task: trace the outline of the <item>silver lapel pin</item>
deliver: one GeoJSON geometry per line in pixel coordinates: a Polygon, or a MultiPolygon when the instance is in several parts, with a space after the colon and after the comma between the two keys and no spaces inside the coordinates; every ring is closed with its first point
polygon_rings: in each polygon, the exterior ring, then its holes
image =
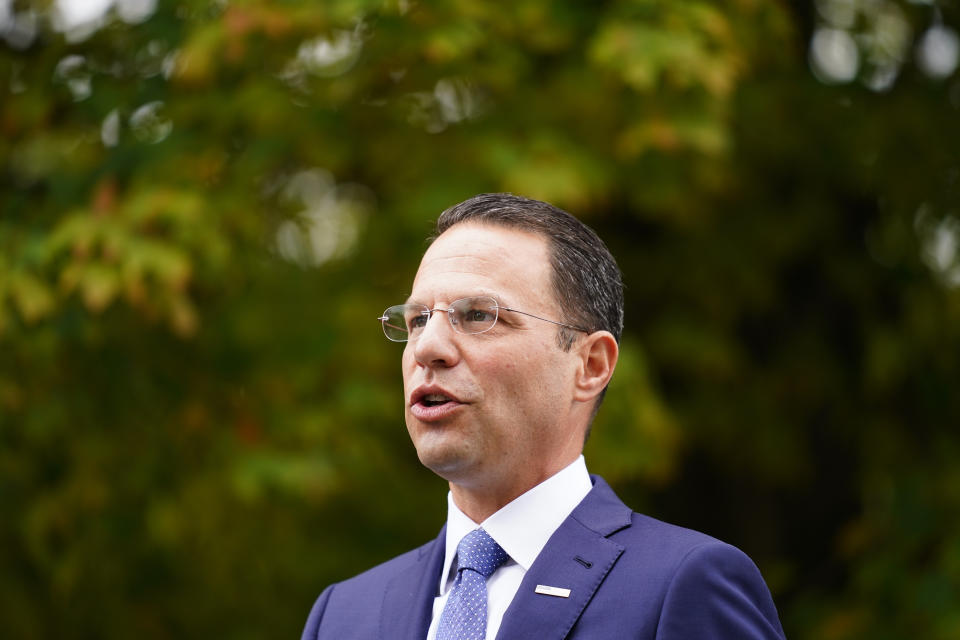
{"type": "Polygon", "coordinates": [[[535,593],[540,594],[553,596],[555,597],[568,598],[571,593],[570,589],[563,588],[544,585],[537,585],[535,589],[535,593]]]}

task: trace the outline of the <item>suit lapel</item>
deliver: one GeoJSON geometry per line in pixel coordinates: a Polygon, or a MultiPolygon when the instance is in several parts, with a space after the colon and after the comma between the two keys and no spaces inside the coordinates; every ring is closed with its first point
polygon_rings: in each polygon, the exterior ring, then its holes
{"type": "Polygon", "coordinates": [[[445,552],[445,525],[435,540],[419,549],[416,557],[407,569],[390,580],[385,588],[384,600],[381,612],[380,637],[401,640],[425,640],[432,615],[433,602],[436,595],[445,552]]]}
{"type": "Polygon", "coordinates": [[[536,638],[540,640],[559,640],[566,637],[622,553],[624,548],[606,537],[630,524],[632,514],[601,478],[594,477],[594,488],[552,536],[525,576],[514,599],[504,616],[497,638],[536,638]],[[538,585],[569,590],[569,597],[560,597],[536,592],[538,585]]]}

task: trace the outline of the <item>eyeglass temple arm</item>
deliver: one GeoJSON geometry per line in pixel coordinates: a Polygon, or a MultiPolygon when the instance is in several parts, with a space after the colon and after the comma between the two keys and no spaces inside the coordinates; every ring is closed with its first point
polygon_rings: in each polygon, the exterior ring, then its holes
{"type": "Polygon", "coordinates": [[[548,319],[526,312],[507,307],[498,307],[499,309],[524,315],[560,326],[571,329],[587,333],[591,332],[584,328],[548,319]]]}
{"type": "Polygon", "coordinates": [[[407,331],[406,327],[401,327],[388,323],[389,318],[386,316],[381,316],[376,319],[381,321],[385,326],[402,331],[406,332],[407,331]]]}

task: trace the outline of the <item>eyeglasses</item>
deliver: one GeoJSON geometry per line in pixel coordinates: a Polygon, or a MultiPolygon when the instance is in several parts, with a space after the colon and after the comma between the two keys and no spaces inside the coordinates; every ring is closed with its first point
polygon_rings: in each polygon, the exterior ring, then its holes
{"type": "Polygon", "coordinates": [[[431,309],[425,305],[412,303],[392,306],[386,309],[380,319],[385,336],[391,341],[400,342],[418,339],[431,316],[436,312],[445,312],[452,327],[457,332],[463,334],[477,334],[487,332],[495,326],[501,310],[520,314],[578,331],[589,333],[587,329],[551,320],[522,311],[500,306],[494,298],[485,296],[458,299],[450,303],[446,309],[431,309]]]}

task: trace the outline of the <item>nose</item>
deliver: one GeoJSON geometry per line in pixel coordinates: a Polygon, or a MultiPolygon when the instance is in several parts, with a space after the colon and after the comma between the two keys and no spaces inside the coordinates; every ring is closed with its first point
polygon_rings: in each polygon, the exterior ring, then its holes
{"type": "Polygon", "coordinates": [[[448,314],[445,309],[435,309],[418,337],[407,345],[412,347],[414,357],[418,365],[426,367],[439,367],[444,368],[454,366],[460,358],[456,333],[450,323],[448,314]]]}

